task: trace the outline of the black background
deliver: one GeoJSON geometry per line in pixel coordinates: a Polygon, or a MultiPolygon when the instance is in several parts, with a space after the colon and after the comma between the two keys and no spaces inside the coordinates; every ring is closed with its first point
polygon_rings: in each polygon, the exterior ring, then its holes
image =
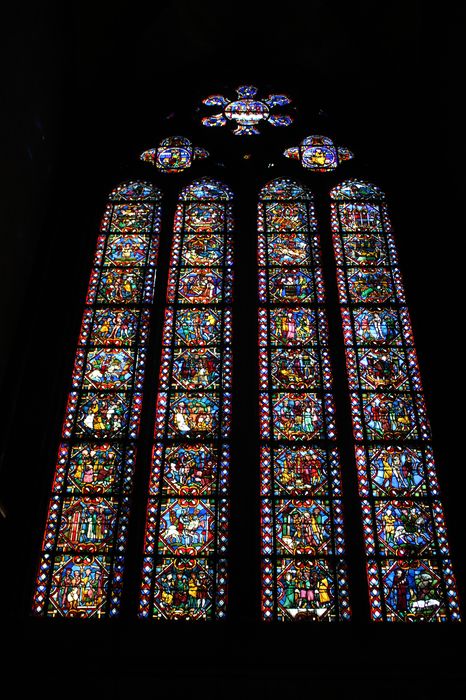
{"type": "MultiPolygon", "coordinates": [[[[294,3],[275,10],[267,2],[238,5],[179,2],[143,3],[105,2],[50,4],[15,10],[3,25],[5,117],[2,183],[2,367],[4,388],[2,394],[2,549],[6,552],[2,577],[5,629],[14,660],[21,661],[19,682],[50,678],[55,665],[65,679],[92,678],[92,687],[114,692],[124,687],[157,693],[161,690],[207,692],[244,689],[335,693],[354,686],[362,695],[377,687],[386,695],[459,689],[464,682],[461,657],[462,626],[368,625],[358,519],[351,462],[347,468],[347,532],[352,556],[354,622],[346,626],[264,625],[257,619],[257,512],[254,455],[255,408],[246,398],[255,379],[254,306],[247,301],[254,292],[255,200],[258,187],[273,176],[295,175],[322,192],[346,176],[366,176],[381,185],[388,195],[431,421],[452,553],[461,591],[465,583],[464,490],[464,274],[463,157],[460,100],[462,18],[448,2],[433,10],[421,2],[294,3]],[[206,174],[222,177],[237,193],[236,316],[242,319],[236,341],[236,414],[246,418],[234,424],[237,471],[233,476],[231,621],[220,625],[165,625],[136,621],[134,603],[138,585],[146,476],[142,465],[136,483],[131,535],[123,621],[82,624],[29,618],[32,585],[97,228],[107,192],[125,177],[151,177],[166,193],[161,267],[167,260],[167,244],[176,192],[194,177],[206,174]],[[216,91],[232,97],[234,88],[245,83],[257,84],[263,96],[273,91],[291,95],[296,112],[292,129],[264,127],[262,137],[234,138],[229,128],[210,131],[199,126],[201,98],[216,91]],[[325,133],[358,156],[332,176],[312,176],[281,156],[282,151],[312,133],[325,133]],[[136,158],[166,135],[181,133],[212,152],[212,160],[196,164],[187,175],[162,177],[136,158]]],[[[155,312],[142,441],[147,450],[155,385],[161,306],[155,312]]],[[[336,381],[340,396],[342,441],[351,441],[339,346],[336,342],[336,381]]],[[[331,269],[328,226],[322,225],[324,253],[331,269]]],[[[327,293],[335,299],[335,281],[329,276],[327,293]]],[[[331,318],[338,339],[338,318],[331,318]]],[[[163,274],[157,292],[163,297],[163,274]]]]}

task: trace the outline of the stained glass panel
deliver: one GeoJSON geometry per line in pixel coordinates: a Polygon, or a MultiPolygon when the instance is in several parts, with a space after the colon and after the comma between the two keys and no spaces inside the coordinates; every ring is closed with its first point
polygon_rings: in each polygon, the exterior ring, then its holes
{"type": "Polygon", "coordinates": [[[55,617],[101,618],[118,614],[124,569],[130,497],[135,460],[150,311],[148,305],[152,302],[160,225],[160,192],[148,183],[133,181],[121,185],[112,192],[102,220],[75,360],[72,385],[64,420],[33,605],[34,614],[55,617]]]}
{"type": "Polygon", "coordinates": [[[190,140],[181,136],[173,136],[163,139],[156,148],[152,148],[145,151],[140,155],[140,160],[155,165],[160,172],[169,174],[182,172],[191,166],[194,159],[206,159],[210,154],[205,149],[193,146],[190,140]]]}
{"type": "Polygon", "coordinates": [[[350,617],[344,549],[339,456],[337,448],[325,308],[318,233],[311,193],[296,182],[279,178],[265,186],[261,192],[258,221],[260,399],[262,527],[262,613],[264,620],[342,620],[350,617]]]}
{"type": "Polygon", "coordinates": [[[236,123],[235,135],[256,135],[260,133],[258,126],[262,120],[276,126],[289,126],[293,120],[292,116],[272,113],[272,110],[277,106],[287,105],[291,102],[290,98],[284,95],[273,94],[265,98],[257,98],[258,89],[254,86],[244,85],[236,89],[237,99],[230,100],[221,95],[211,95],[203,100],[203,105],[215,107],[220,107],[222,111],[211,116],[202,118],[202,124],[207,127],[216,127],[225,126],[230,120],[236,123]]]}
{"type": "Polygon", "coordinates": [[[438,621],[459,620],[460,616],[454,577],[452,571],[430,439],[430,428],[426,414],[419,371],[391,226],[383,193],[371,183],[352,180],[343,183],[332,190],[332,222],[334,249],[338,268],[338,285],[346,350],[347,373],[350,390],[359,487],[362,508],[372,620],[383,621],[438,621]]]}
{"type": "Polygon", "coordinates": [[[164,620],[198,620],[217,619],[225,616],[227,599],[226,562],[228,542],[228,479],[230,452],[231,374],[232,231],[232,192],[220,182],[205,178],[191,184],[182,191],[175,216],[163,340],[144,551],[143,583],[140,604],[140,616],[164,620]]]}
{"type": "Polygon", "coordinates": [[[336,169],[340,162],[353,158],[352,152],[345,147],[337,147],[329,137],[318,135],[312,135],[307,137],[297,146],[289,148],[284,151],[284,155],[289,158],[299,160],[303,168],[317,172],[327,172],[336,169]]]}

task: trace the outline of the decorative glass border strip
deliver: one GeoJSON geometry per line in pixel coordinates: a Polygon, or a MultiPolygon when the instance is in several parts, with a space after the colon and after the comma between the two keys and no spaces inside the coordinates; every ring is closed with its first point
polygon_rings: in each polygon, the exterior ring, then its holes
{"type": "Polygon", "coordinates": [[[431,444],[431,437],[410,321],[397,259],[397,252],[384,194],[370,183],[350,179],[332,190],[332,230],[346,354],[347,375],[350,391],[357,467],[367,561],[367,572],[372,620],[378,621],[458,621],[460,614],[455,582],[450,563],[447,538],[431,444]]]}
{"type": "Polygon", "coordinates": [[[230,455],[232,357],[232,299],[233,233],[232,192],[220,182],[204,177],[182,191],[175,216],[160,371],[144,550],[143,577],[139,612],[141,617],[162,620],[210,620],[226,616],[227,596],[228,510],[228,483],[230,455]]]}
{"type": "Polygon", "coordinates": [[[258,212],[259,337],[259,359],[261,462],[262,616],[264,620],[302,620],[325,621],[349,620],[351,614],[345,560],[339,452],[337,448],[324,293],[317,225],[311,192],[289,179],[276,179],[261,190],[258,212]]]}
{"type": "Polygon", "coordinates": [[[118,186],[111,194],[101,224],[75,360],[70,392],[64,420],[33,603],[33,614],[41,616],[75,618],[101,618],[118,615],[123,580],[132,480],[135,463],[150,315],[149,305],[153,297],[161,214],[160,191],[147,182],[131,181],[118,186]]]}

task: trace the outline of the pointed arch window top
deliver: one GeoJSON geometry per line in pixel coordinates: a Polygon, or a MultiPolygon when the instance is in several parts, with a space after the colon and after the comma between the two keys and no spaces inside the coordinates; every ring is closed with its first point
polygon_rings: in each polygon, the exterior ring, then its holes
{"type": "Polygon", "coordinates": [[[221,182],[217,180],[209,178],[204,178],[195,181],[183,189],[180,196],[181,200],[185,201],[189,200],[208,199],[226,200],[228,201],[233,199],[233,194],[230,188],[221,182]]]}
{"type": "Polygon", "coordinates": [[[312,193],[308,189],[301,185],[299,183],[288,178],[277,178],[265,185],[260,192],[260,198],[263,200],[278,200],[301,199],[312,200],[312,193]]]}
{"type": "Polygon", "coordinates": [[[233,133],[237,135],[256,135],[260,133],[257,127],[260,121],[265,121],[274,126],[289,126],[293,120],[292,116],[270,113],[277,106],[283,106],[291,103],[291,99],[287,95],[272,94],[263,99],[257,98],[258,89],[254,86],[243,85],[236,89],[237,99],[232,100],[220,95],[211,95],[202,101],[206,106],[221,107],[222,111],[210,117],[205,117],[201,120],[203,125],[209,127],[216,127],[225,126],[228,121],[236,122],[236,128],[233,133]]]}
{"type": "Polygon", "coordinates": [[[110,194],[98,236],[62,431],[35,590],[33,611],[35,615],[55,618],[98,619],[118,615],[123,581],[132,485],[138,442],[151,307],[153,303],[161,219],[161,192],[148,182],[133,180],[119,184],[110,194]]]}
{"type": "Polygon", "coordinates": [[[289,148],[284,151],[284,155],[289,158],[299,160],[301,164],[304,168],[318,172],[325,172],[333,170],[342,162],[350,159],[355,156],[348,148],[344,147],[336,146],[333,141],[329,137],[318,135],[312,135],[305,138],[299,146],[289,148]]]}
{"type": "Polygon", "coordinates": [[[135,180],[133,181],[129,181],[121,184],[112,191],[109,197],[110,201],[124,200],[125,201],[152,201],[161,199],[162,194],[160,190],[149,182],[135,180]]]}
{"type": "Polygon", "coordinates": [[[162,140],[156,148],[152,148],[145,151],[140,155],[140,160],[144,161],[156,166],[161,172],[169,174],[182,172],[192,165],[193,160],[203,160],[209,156],[208,151],[201,147],[193,146],[192,142],[185,137],[179,136],[171,136],[162,140]]]}
{"type": "Polygon", "coordinates": [[[375,185],[364,181],[352,179],[345,181],[336,187],[332,189],[330,193],[331,199],[336,200],[363,199],[374,199],[381,200],[385,199],[385,195],[381,189],[375,185]]]}

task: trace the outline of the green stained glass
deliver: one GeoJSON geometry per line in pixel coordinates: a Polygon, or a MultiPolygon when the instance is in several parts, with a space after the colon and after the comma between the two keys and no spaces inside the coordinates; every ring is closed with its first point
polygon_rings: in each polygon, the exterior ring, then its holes
{"type": "Polygon", "coordinates": [[[260,421],[261,443],[262,613],[264,620],[293,620],[330,621],[350,619],[344,552],[339,459],[336,438],[331,374],[327,345],[326,310],[322,279],[318,232],[311,192],[299,183],[280,178],[267,184],[261,191],[258,220],[260,421]]]}
{"type": "Polygon", "coordinates": [[[160,192],[148,182],[130,181],[119,186],[112,192],[102,222],[76,354],[70,394],[64,420],[34,596],[33,613],[39,616],[74,618],[101,618],[119,615],[127,539],[130,497],[138,436],[142,386],[160,228],[160,192]]]}
{"type": "Polygon", "coordinates": [[[160,620],[198,621],[224,618],[227,612],[228,504],[228,481],[230,460],[231,372],[231,332],[232,240],[233,222],[230,190],[219,181],[205,178],[185,187],[180,195],[174,224],[160,375],[155,419],[154,442],[144,548],[143,580],[140,602],[140,616],[160,620]]]}
{"type": "Polygon", "coordinates": [[[331,191],[333,240],[338,272],[337,276],[346,350],[347,375],[351,394],[353,428],[363,520],[372,619],[378,621],[416,622],[460,620],[459,607],[451,565],[431,445],[431,435],[425,409],[419,372],[391,226],[383,192],[371,183],[350,179],[331,191]]]}

